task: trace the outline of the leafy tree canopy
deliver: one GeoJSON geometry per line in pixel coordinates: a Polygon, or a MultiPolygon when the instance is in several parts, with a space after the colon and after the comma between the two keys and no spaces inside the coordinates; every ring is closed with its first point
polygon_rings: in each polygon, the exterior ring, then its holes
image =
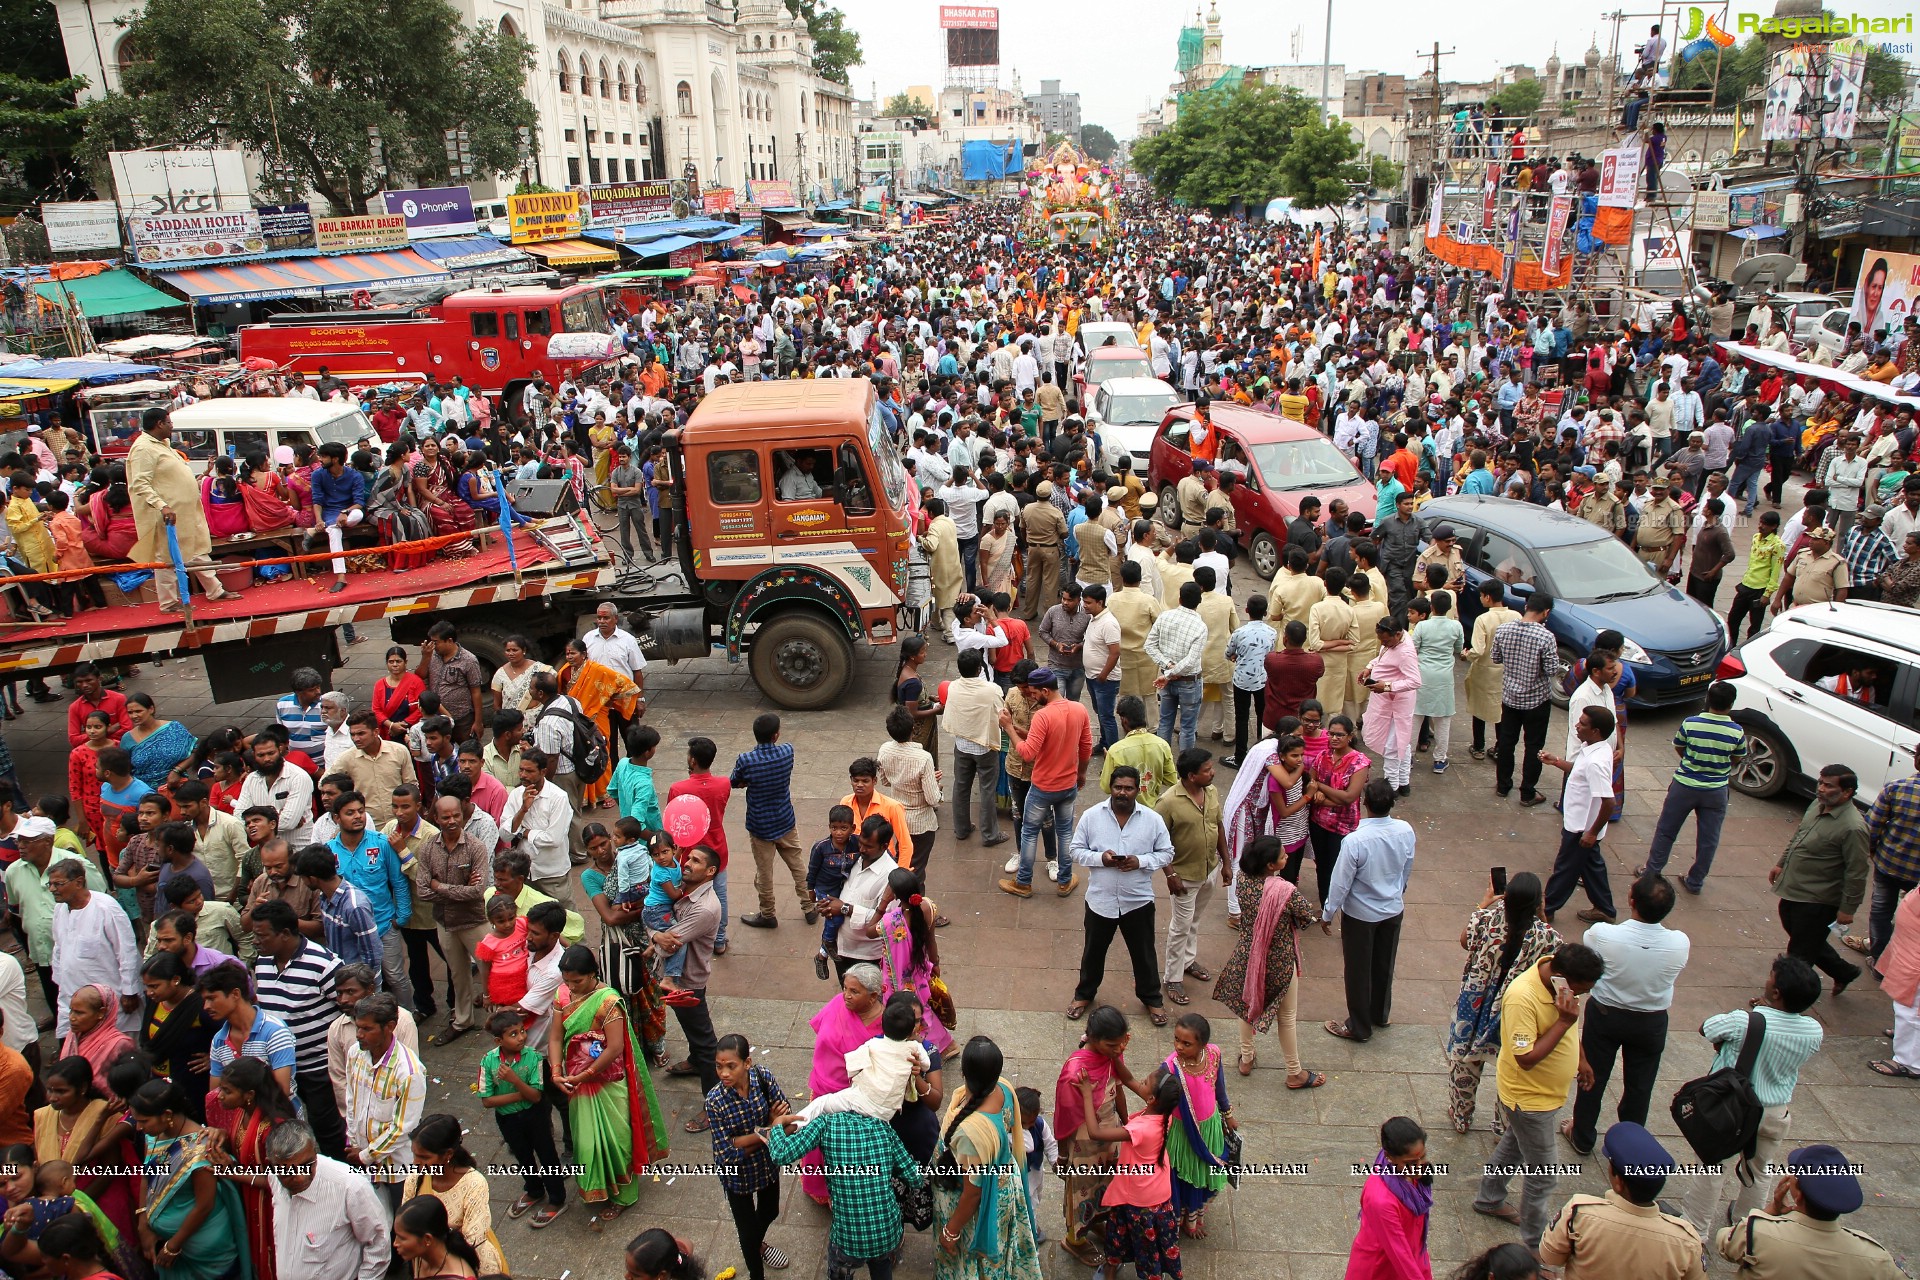
{"type": "Polygon", "coordinates": [[[931,117],[934,113],[934,109],[920,98],[903,93],[898,93],[888,98],[880,115],[886,117],[931,117]]]}
{"type": "Polygon", "coordinates": [[[525,77],[534,65],[527,41],[487,28],[468,28],[447,0],[152,0],[130,23],[127,47],[134,59],[122,74],[124,89],[90,107],[85,146],[95,160],[111,150],[153,145],[243,147],[294,166],[311,188],[339,210],[361,214],[374,191],[448,181],[445,130],[467,129],[473,165],[478,173],[510,173],[520,166],[518,129],[536,125],[536,110],[524,93],[525,77]],[[381,175],[367,130],[378,128],[388,172],[381,175]]]}
{"type": "Polygon", "coordinates": [[[859,35],[845,26],[844,16],[840,10],[820,4],[818,0],[784,0],[789,12],[804,18],[814,45],[813,67],[821,76],[843,85],[850,84],[850,68],[861,64],[863,57],[859,35]]]}
{"type": "Polygon", "coordinates": [[[0,207],[9,212],[43,196],[72,197],[86,194],[86,182],[69,173],[71,154],[79,140],[85,116],[75,100],[86,81],[68,75],[54,6],[47,0],[0,0],[0,30],[7,34],[0,42],[0,207]]]}
{"type": "Polygon", "coordinates": [[[1525,79],[1504,86],[1489,99],[1488,110],[1490,115],[1505,120],[1515,119],[1530,120],[1540,107],[1544,97],[1544,86],[1539,80],[1525,79]]]}
{"type": "Polygon", "coordinates": [[[1095,124],[1083,124],[1081,131],[1081,146],[1090,158],[1098,162],[1104,162],[1112,158],[1118,151],[1118,143],[1113,134],[1102,126],[1095,124]]]}
{"type": "Polygon", "coordinates": [[[1201,207],[1223,208],[1240,199],[1253,206],[1284,195],[1307,207],[1342,205],[1356,188],[1390,186],[1398,181],[1398,166],[1364,155],[1350,128],[1343,122],[1320,123],[1317,106],[1293,88],[1243,84],[1230,92],[1195,95],[1183,102],[1174,128],[1135,143],[1131,163],[1149,179],[1161,195],[1201,207]]]}

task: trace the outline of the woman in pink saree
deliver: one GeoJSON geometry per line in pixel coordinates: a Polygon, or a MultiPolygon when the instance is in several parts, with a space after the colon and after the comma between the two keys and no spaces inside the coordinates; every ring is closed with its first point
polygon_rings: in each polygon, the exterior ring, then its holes
{"type": "Polygon", "coordinates": [[[1413,729],[1415,699],[1422,682],[1416,650],[1406,637],[1405,624],[1390,614],[1380,620],[1376,627],[1380,645],[1379,653],[1361,674],[1361,681],[1371,693],[1363,730],[1367,746],[1382,755],[1384,776],[1403,795],[1409,794],[1411,764],[1414,746],[1413,729]]]}
{"type": "MultiPolygon", "coordinates": [[[[807,1085],[814,1098],[849,1087],[850,1081],[845,1065],[845,1054],[879,1034],[883,1003],[883,976],[878,966],[862,962],[849,967],[842,978],[842,990],[809,1021],[816,1038],[812,1067],[807,1085]]],[[[819,1152],[814,1153],[801,1163],[803,1191],[816,1202],[826,1206],[830,1201],[819,1152]]]]}
{"type": "Polygon", "coordinates": [[[240,496],[245,506],[248,527],[257,535],[293,527],[298,517],[293,505],[294,493],[284,478],[268,464],[263,455],[254,455],[244,460],[240,477],[240,496]]]}
{"type": "Polygon", "coordinates": [[[950,1030],[931,1013],[935,1007],[930,988],[939,971],[939,958],[933,922],[938,911],[933,903],[923,897],[923,878],[911,869],[901,868],[891,873],[880,903],[880,915],[874,926],[885,945],[882,955],[883,977],[883,1000],[898,990],[911,990],[918,995],[922,1008],[929,1011],[925,1038],[945,1057],[956,1045],[950,1030]]]}
{"type": "Polygon", "coordinates": [[[247,507],[234,474],[234,462],[229,457],[214,458],[212,470],[201,478],[199,484],[201,501],[212,538],[226,539],[248,531],[249,524],[247,507]]]}

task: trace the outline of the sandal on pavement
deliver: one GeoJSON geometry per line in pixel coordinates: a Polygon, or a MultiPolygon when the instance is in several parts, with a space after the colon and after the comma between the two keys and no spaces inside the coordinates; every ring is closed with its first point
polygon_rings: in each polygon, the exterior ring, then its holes
{"type": "Polygon", "coordinates": [[[1911,1069],[1891,1060],[1873,1060],[1868,1063],[1869,1068],[1878,1074],[1889,1077],[1911,1079],[1920,1079],[1920,1070],[1911,1069]]]}
{"type": "Polygon", "coordinates": [[[1333,1020],[1329,1020],[1323,1023],[1323,1029],[1329,1034],[1340,1038],[1358,1043],[1365,1042],[1362,1038],[1354,1035],[1344,1022],[1333,1020]]]}
{"type": "Polygon", "coordinates": [[[1174,1003],[1183,1007],[1190,1005],[1190,999],[1184,989],[1183,983],[1176,983],[1165,984],[1164,991],[1165,996],[1174,1003]]]}
{"type": "Polygon", "coordinates": [[[1316,1072],[1308,1070],[1305,1079],[1296,1085],[1290,1077],[1285,1086],[1291,1090],[1313,1089],[1320,1087],[1326,1083],[1327,1078],[1324,1073],[1316,1072]]]}
{"type": "Polygon", "coordinates": [[[1238,1060],[1238,1073],[1243,1077],[1250,1076],[1257,1063],[1257,1054],[1250,1053],[1241,1055],[1238,1060]]]}
{"type": "Polygon", "coordinates": [[[469,1032],[472,1027],[458,1027],[450,1026],[430,1037],[430,1043],[436,1046],[444,1046],[452,1043],[469,1032]]]}
{"type": "Polygon", "coordinates": [[[531,1229],[542,1229],[552,1224],[566,1210],[566,1204],[556,1206],[545,1206],[535,1213],[530,1225],[531,1229]]]}
{"type": "Polygon", "coordinates": [[[1168,1023],[1168,1016],[1163,1006],[1147,1006],[1146,1013],[1155,1027],[1165,1027],[1168,1023]]]}
{"type": "Polygon", "coordinates": [[[698,1068],[687,1059],[667,1067],[667,1075],[681,1077],[692,1077],[700,1075],[698,1068]]]}
{"type": "Polygon", "coordinates": [[[508,1217],[516,1221],[544,1202],[523,1194],[514,1201],[508,1211],[508,1217]]]}
{"type": "Polygon", "coordinates": [[[1084,1017],[1091,1005],[1091,1001],[1075,999],[1069,1005],[1064,1014],[1069,1021],[1078,1021],[1084,1017]]]}
{"type": "Polygon", "coordinates": [[[704,1113],[692,1119],[688,1120],[683,1126],[684,1131],[690,1134],[696,1134],[706,1132],[710,1129],[710,1122],[704,1113]]]}
{"type": "Polygon", "coordinates": [[[1871,945],[1868,939],[1850,933],[1842,935],[1839,939],[1841,945],[1859,954],[1868,955],[1871,949],[1871,945]]]}
{"type": "Polygon", "coordinates": [[[1200,982],[1211,982],[1214,976],[1209,971],[1199,964],[1189,965],[1185,970],[1185,976],[1200,982]]]}

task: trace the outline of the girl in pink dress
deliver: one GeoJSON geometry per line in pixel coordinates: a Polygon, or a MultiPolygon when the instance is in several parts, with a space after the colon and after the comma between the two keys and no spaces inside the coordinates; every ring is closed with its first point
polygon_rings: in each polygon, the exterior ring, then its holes
{"type": "Polygon", "coordinates": [[[1350,1252],[1345,1280],[1431,1280],[1432,1270],[1427,1248],[1429,1217],[1433,1201],[1431,1174],[1425,1170],[1426,1135],[1419,1125],[1408,1117],[1393,1117],[1381,1126],[1381,1147],[1362,1189],[1358,1231],[1350,1252]]]}
{"type": "Polygon", "coordinates": [[[1132,1263],[1139,1280],[1181,1280],[1180,1217],[1173,1204],[1172,1171],[1166,1149],[1168,1134],[1183,1093],[1178,1076],[1159,1068],[1149,1082],[1149,1100],[1145,1108],[1128,1119],[1122,1127],[1096,1127],[1090,1136],[1098,1140],[1121,1143],[1113,1175],[1101,1199],[1105,1214],[1105,1275],[1118,1276],[1122,1267],[1132,1263]]]}
{"type": "MultiPolygon", "coordinates": [[[[931,984],[939,973],[939,957],[933,921],[936,915],[936,905],[924,898],[921,875],[902,867],[891,873],[880,904],[879,935],[885,944],[881,959],[885,979],[882,997],[890,997],[896,990],[911,990],[917,994],[924,1010],[933,1011],[931,984]]],[[[925,1036],[944,1058],[956,1044],[950,1030],[936,1017],[928,1016],[925,1036]]]]}
{"type": "Polygon", "coordinates": [[[1364,723],[1365,744],[1382,756],[1384,775],[1402,797],[1410,794],[1410,772],[1414,744],[1413,725],[1416,695],[1422,683],[1416,651],[1406,637],[1404,623],[1390,614],[1375,624],[1381,650],[1362,673],[1362,682],[1372,693],[1364,723]]]}

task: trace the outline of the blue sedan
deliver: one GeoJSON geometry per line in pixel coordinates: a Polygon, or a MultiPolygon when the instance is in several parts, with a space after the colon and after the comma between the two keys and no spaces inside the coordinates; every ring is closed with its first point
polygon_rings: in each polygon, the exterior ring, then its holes
{"type": "Polygon", "coordinates": [[[1556,602],[1548,621],[1565,663],[1586,656],[1599,632],[1612,628],[1625,636],[1623,655],[1638,684],[1633,706],[1652,707],[1700,702],[1719,660],[1729,647],[1725,625],[1720,616],[1651,573],[1620,540],[1581,518],[1505,498],[1459,495],[1430,501],[1419,513],[1428,535],[1442,523],[1452,525],[1465,562],[1468,587],[1459,612],[1469,636],[1480,607],[1477,591],[1482,583],[1495,576],[1506,584],[1506,604],[1519,610],[1533,590],[1547,591],[1556,602]]]}

